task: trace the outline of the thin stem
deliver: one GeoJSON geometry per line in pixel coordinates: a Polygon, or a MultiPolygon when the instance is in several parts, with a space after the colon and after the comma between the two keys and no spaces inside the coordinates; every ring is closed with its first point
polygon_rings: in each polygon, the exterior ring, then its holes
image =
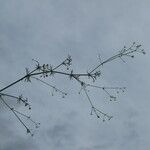
{"type": "Polygon", "coordinates": [[[15,112],[23,116],[28,119],[34,124],[36,125],[36,126],[40,124],[41,123],[36,123],[35,121],[31,119],[31,117],[24,114],[14,109],[15,112]]]}
{"type": "Polygon", "coordinates": [[[86,86],[88,86],[101,89],[111,89],[118,90],[116,89],[121,90],[125,89],[125,87],[110,87],[102,86],[98,86],[90,84],[86,84],[86,86]]]}
{"type": "MultiPolygon", "coordinates": [[[[39,75],[44,73],[48,74],[46,73],[50,73],[53,72],[55,74],[59,74],[68,76],[72,75],[73,76],[79,76],[77,77],[82,76],[89,76],[89,74],[87,73],[71,73],[73,74],[70,73],[58,71],[52,70],[53,71],[49,70],[44,71],[43,69],[43,71],[35,73],[29,74],[32,76],[39,75]]],[[[91,74],[91,76],[93,75],[95,74],[91,74]]]]}
{"type": "Polygon", "coordinates": [[[99,115],[98,115],[92,102],[85,88],[83,88],[84,91],[88,99],[88,101],[89,101],[91,106],[94,111],[95,114],[99,119],[99,115]]]}
{"type": "Polygon", "coordinates": [[[0,93],[0,95],[9,97],[19,100],[19,97],[8,94],[4,93],[0,93]]]}
{"type": "Polygon", "coordinates": [[[109,58],[102,62],[91,70],[90,73],[94,72],[96,70],[100,67],[104,65],[105,63],[110,62],[118,58],[120,58],[124,56],[128,56],[126,55],[133,53],[137,51],[139,47],[136,46],[136,47],[133,51],[132,48],[133,47],[135,43],[133,44],[127,49],[123,51],[122,51],[115,55],[109,58]]]}
{"type": "Polygon", "coordinates": [[[2,97],[0,94],[0,98],[2,101],[7,107],[8,109],[9,107],[9,111],[10,109],[19,121],[26,129],[29,134],[30,132],[30,130],[29,129],[21,119],[17,114],[14,109],[15,108],[11,108],[9,104],[5,102],[5,101],[2,97]]]}
{"type": "Polygon", "coordinates": [[[29,103],[28,104],[28,100],[23,98],[21,94],[19,97],[12,95],[4,93],[0,93],[0,96],[4,96],[16,99],[19,103],[21,100],[22,104],[23,102],[25,106],[29,106],[29,109],[31,109],[31,107],[29,103]]]}
{"type": "Polygon", "coordinates": [[[0,92],[1,92],[16,84],[21,81],[28,77],[28,76],[37,70],[38,69],[35,69],[28,74],[19,79],[14,82],[13,82],[7,86],[1,89],[0,88],[0,92]]]}
{"type": "Polygon", "coordinates": [[[35,77],[30,77],[34,79],[35,79],[48,86],[52,88],[61,93],[65,95],[67,95],[67,93],[66,93],[52,85],[40,79],[35,77]]]}

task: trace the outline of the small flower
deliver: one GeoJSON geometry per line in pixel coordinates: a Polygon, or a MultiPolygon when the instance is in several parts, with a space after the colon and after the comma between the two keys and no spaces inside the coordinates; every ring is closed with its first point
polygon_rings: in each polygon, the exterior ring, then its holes
{"type": "Polygon", "coordinates": [[[134,58],[134,55],[130,56],[133,58],[134,58]]]}
{"type": "Polygon", "coordinates": [[[137,45],[136,48],[138,48],[142,46],[143,45],[137,45]]]}
{"type": "Polygon", "coordinates": [[[108,119],[109,120],[113,118],[113,116],[109,116],[108,119]]]}
{"type": "Polygon", "coordinates": [[[30,73],[28,68],[24,68],[26,69],[26,76],[25,81],[27,82],[31,82],[30,77],[30,73]]]}
{"type": "Polygon", "coordinates": [[[31,133],[30,129],[27,128],[27,133],[31,133]]]}
{"type": "Polygon", "coordinates": [[[133,42],[133,46],[135,43],[137,42],[133,42]]]}

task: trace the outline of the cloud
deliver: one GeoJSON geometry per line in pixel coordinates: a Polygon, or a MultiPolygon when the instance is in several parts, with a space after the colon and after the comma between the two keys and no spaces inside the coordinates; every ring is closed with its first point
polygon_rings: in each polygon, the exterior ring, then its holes
{"type": "Polygon", "coordinates": [[[48,63],[53,65],[58,64],[69,54],[73,57],[73,62],[72,67],[78,72],[86,72],[98,63],[97,54],[100,53],[103,60],[118,52],[124,45],[129,45],[135,41],[141,41],[147,51],[147,55],[145,57],[138,55],[133,59],[126,59],[126,64],[119,60],[102,67],[102,78],[96,83],[100,85],[103,83],[110,85],[128,86],[125,94],[121,94],[116,103],[109,103],[100,91],[90,91],[89,94],[96,106],[104,111],[114,115],[114,118],[109,122],[104,123],[89,115],[90,109],[89,104],[84,94],[78,95],[79,87],[74,81],[58,76],[49,80],[49,82],[63,89],[70,91],[65,100],[60,100],[61,95],[56,95],[53,97],[49,94],[51,90],[33,81],[31,85],[23,82],[11,88],[7,92],[16,95],[22,94],[29,98],[32,105],[32,115],[41,122],[41,127],[39,131],[32,140],[25,133],[22,127],[13,117],[8,110],[1,110],[0,121],[0,149],[13,149],[17,150],[24,149],[45,149],[86,150],[90,149],[95,150],[102,149],[106,150],[127,149],[149,149],[149,144],[148,140],[150,137],[148,133],[150,123],[148,119],[149,109],[149,84],[150,86],[149,73],[149,29],[150,21],[148,17],[150,3],[146,0],[141,1],[139,0],[127,1],[114,0],[110,1],[102,0],[81,0],[57,0],[25,0],[4,1],[0,0],[0,77],[0,87],[4,87],[13,81],[21,77],[25,72],[25,67],[34,67],[33,58],[43,63],[48,63]]]}
{"type": "Polygon", "coordinates": [[[24,150],[29,149],[30,150],[34,149],[38,150],[39,149],[37,145],[34,145],[36,144],[32,142],[32,141],[24,139],[18,139],[18,141],[16,137],[16,140],[11,141],[8,145],[7,143],[4,147],[1,148],[4,150],[10,150],[8,149],[16,150],[17,148],[17,150],[21,149],[24,150]]]}
{"type": "Polygon", "coordinates": [[[73,135],[73,128],[70,128],[72,127],[68,125],[64,123],[64,124],[61,125],[57,124],[53,127],[47,131],[48,137],[50,141],[51,144],[55,146],[53,147],[56,149],[65,149],[69,147],[71,148],[72,147],[75,145],[73,135]]]}

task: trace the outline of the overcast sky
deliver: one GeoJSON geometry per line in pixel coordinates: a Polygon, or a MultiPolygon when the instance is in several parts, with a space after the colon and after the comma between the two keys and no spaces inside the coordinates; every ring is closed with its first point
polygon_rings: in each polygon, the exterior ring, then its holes
{"type": "MultiPolygon", "coordinates": [[[[30,84],[22,82],[4,92],[16,95],[22,94],[29,99],[32,105],[32,111],[30,113],[34,119],[40,122],[41,126],[35,133],[34,138],[27,135],[25,130],[12,113],[0,102],[0,150],[69,150],[149,150],[150,144],[150,129],[149,131],[150,121],[149,117],[150,111],[150,98],[149,93],[150,81],[149,74],[150,58],[149,53],[150,41],[150,4],[149,0],[0,0],[0,88],[1,88],[24,75],[26,67],[33,68],[36,64],[31,60],[34,58],[40,62],[55,65],[65,59],[68,54],[72,56],[73,62],[72,68],[77,72],[85,72],[98,63],[98,53],[103,60],[118,52],[124,45],[129,46],[135,41],[142,44],[147,54],[145,56],[140,54],[136,55],[134,59],[125,59],[126,64],[119,60],[112,63],[107,64],[103,69],[102,77],[98,80],[97,85],[126,86],[127,88],[126,92],[119,95],[117,102],[109,102],[109,98],[102,91],[96,90],[88,92],[97,108],[115,117],[111,120],[103,124],[102,120],[90,115],[90,106],[84,93],[78,94],[80,87],[76,82],[68,80],[69,78],[57,76],[49,80],[50,83],[68,92],[68,96],[63,100],[59,94],[55,94],[52,98],[49,88],[35,81],[30,84]]],[[[11,98],[6,101],[12,104],[11,98]]],[[[19,110],[23,111],[23,108],[17,106],[19,110]]]]}

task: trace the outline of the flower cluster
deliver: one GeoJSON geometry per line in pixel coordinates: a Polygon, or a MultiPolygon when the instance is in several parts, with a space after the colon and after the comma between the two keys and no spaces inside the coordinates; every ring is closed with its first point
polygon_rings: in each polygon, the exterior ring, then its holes
{"type": "Polygon", "coordinates": [[[31,107],[31,106],[28,102],[28,98],[23,98],[23,96],[21,94],[17,99],[18,104],[19,103],[22,102],[26,108],[27,105],[30,111],[31,107]]]}
{"type": "Polygon", "coordinates": [[[67,70],[69,70],[69,68],[71,65],[72,59],[70,55],[69,54],[67,58],[62,64],[67,67],[67,70]]]}
{"type": "Polygon", "coordinates": [[[87,72],[87,75],[90,80],[90,77],[93,81],[94,83],[99,76],[100,78],[101,72],[102,71],[95,71],[95,73],[91,73],[87,72]]]}
{"type": "Polygon", "coordinates": [[[124,56],[125,56],[129,57],[134,58],[135,55],[133,54],[137,53],[141,53],[145,55],[147,53],[143,50],[145,49],[140,48],[143,46],[140,44],[136,44],[134,41],[133,44],[129,47],[124,46],[122,50],[119,52],[119,56],[120,58],[124,56]]]}

